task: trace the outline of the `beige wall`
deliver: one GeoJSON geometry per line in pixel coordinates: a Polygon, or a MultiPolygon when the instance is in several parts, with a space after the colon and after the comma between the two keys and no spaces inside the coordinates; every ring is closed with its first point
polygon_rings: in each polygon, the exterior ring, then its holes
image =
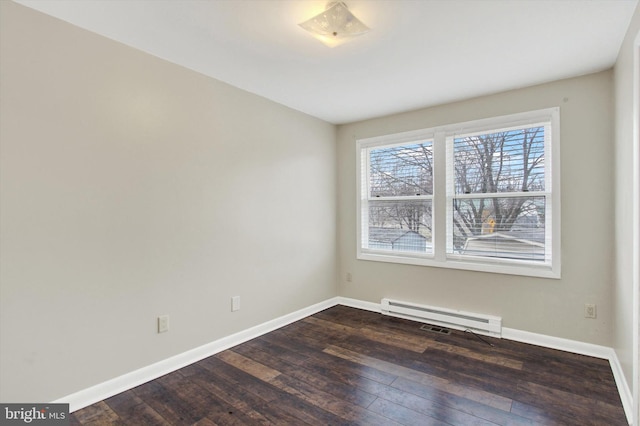
{"type": "Polygon", "coordinates": [[[633,345],[633,283],[632,279],[633,263],[640,261],[633,255],[633,241],[631,232],[633,221],[632,215],[633,169],[633,126],[634,122],[633,99],[633,42],[640,29],[640,6],[638,6],[633,17],[614,69],[615,74],[615,187],[615,254],[613,300],[613,318],[614,330],[612,343],[624,372],[628,385],[632,387],[633,369],[632,363],[633,345]]]}
{"type": "Polygon", "coordinates": [[[7,1],[0,1],[1,208],[0,398],[2,402],[50,401],[336,295],[335,239],[336,183],[334,126],[7,1]],[[170,332],[156,334],[156,316],[170,314],[170,332]],[[230,313],[230,296],[241,295],[241,311],[230,313]]]}
{"type": "Polygon", "coordinates": [[[386,297],[461,310],[502,316],[505,327],[602,345],[611,345],[611,284],[613,239],[612,152],[612,72],[607,71],[595,74],[392,116],[342,126],[338,128],[339,238],[339,295],[374,302],[386,297]],[[384,263],[356,260],[356,238],[355,139],[551,107],[560,106],[562,214],[562,279],[556,280],[384,263]],[[598,316],[596,320],[583,318],[584,303],[597,303],[598,316]],[[352,272],[353,282],[346,282],[345,275],[352,272]]]}

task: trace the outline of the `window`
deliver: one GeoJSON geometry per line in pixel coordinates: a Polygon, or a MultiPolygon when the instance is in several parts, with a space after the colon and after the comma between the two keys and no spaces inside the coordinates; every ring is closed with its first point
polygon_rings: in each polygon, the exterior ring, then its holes
{"type": "Polygon", "coordinates": [[[559,111],[556,108],[405,133],[358,140],[358,259],[371,260],[556,278],[560,277],[559,141],[559,111]]]}

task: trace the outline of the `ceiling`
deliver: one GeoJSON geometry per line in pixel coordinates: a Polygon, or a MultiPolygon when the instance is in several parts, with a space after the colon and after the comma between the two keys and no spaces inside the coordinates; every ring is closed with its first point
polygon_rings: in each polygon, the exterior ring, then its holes
{"type": "Polygon", "coordinates": [[[332,123],[342,124],[609,69],[615,61],[638,0],[347,0],[350,10],[373,30],[338,47],[328,48],[296,25],[324,10],[327,1],[307,0],[137,0],[120,1],[99,0],[15,0],[20,3],[125,44],[332,123]]]}

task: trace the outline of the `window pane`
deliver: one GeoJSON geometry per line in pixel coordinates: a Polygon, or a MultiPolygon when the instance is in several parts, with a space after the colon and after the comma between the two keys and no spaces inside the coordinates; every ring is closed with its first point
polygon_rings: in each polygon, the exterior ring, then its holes
{"type": "Polygon", "coordinates": [[[544,156],[545,128],[541,126],[499,132],[470,135],[454,138],[454,156],[455,194],[544,191],[545,181],[544,156]]]}
{"type": "Polygon", "coordinates": [[[431,219],[432,215],[432,200],[400,201],[376,201],[369,201],[368,247],[369,249],[382,250],[411,252],[432,253],[431,219]]]}
{"type": "Polygon", "coordinates": [[[545,196],[538,197],[512,197],[490,198],[456,199],[452,201],[451,212],[453,224],[453,237],[447,249],[448,253],[464,255],[540,261],[545,261],[545,196]]]}
{"type": "Polygon", "coordinates": [[[369,185],[371,197],[398,196],[425,195],[433,193],[433,159],[432,140],[422,143],[372,149],[370,151],[370,164],[369,185]]]}
{"type": "Polygon", "coordinates": [[[357,251],[357,259],[549,278],[560,278],[560,249],[559,181],[554,175],[559,174],[558,132],[559,108],[546,109],[441,126],[357,140],[357,232],[359,240],[357,251]]]}

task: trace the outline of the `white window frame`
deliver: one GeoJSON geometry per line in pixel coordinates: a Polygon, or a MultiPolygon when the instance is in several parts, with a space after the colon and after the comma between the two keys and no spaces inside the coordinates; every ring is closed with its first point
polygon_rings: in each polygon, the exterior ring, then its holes
{"type": "MultiPolygon", "coordinates": [[[[561,278],[560,179],[560,136],[559,107],[545,109],[401,133],[356,139],[357,230],[357,259],[365,260],[447,268],[557,279],[561,278]],[[544,196],[547,211],[545,227],[547,239],[545,246],[549,261],[544,262],[469,256],[465,255],[447,254],[447,242],[452,230],[452,221],[447,218],[448,206],[454,197],[447,187],[447,178],[453,169],[453,135],[485,131],[501,130],[530,125],[550,125],[550,132],[545,130],[545,192],[523,193],[500,193],[499,196],[544,196]],[[418,142],[433,139],[433,196],[411,197],[411,199],[428,198],[432,200],[432,239],[433,253],[390,252],[363,247],[363,240],[368,234],[368,149],[404,143],[418,142]]],[[[458,194],[456,198],[482,198],[481,194],[458,194]]]]}

